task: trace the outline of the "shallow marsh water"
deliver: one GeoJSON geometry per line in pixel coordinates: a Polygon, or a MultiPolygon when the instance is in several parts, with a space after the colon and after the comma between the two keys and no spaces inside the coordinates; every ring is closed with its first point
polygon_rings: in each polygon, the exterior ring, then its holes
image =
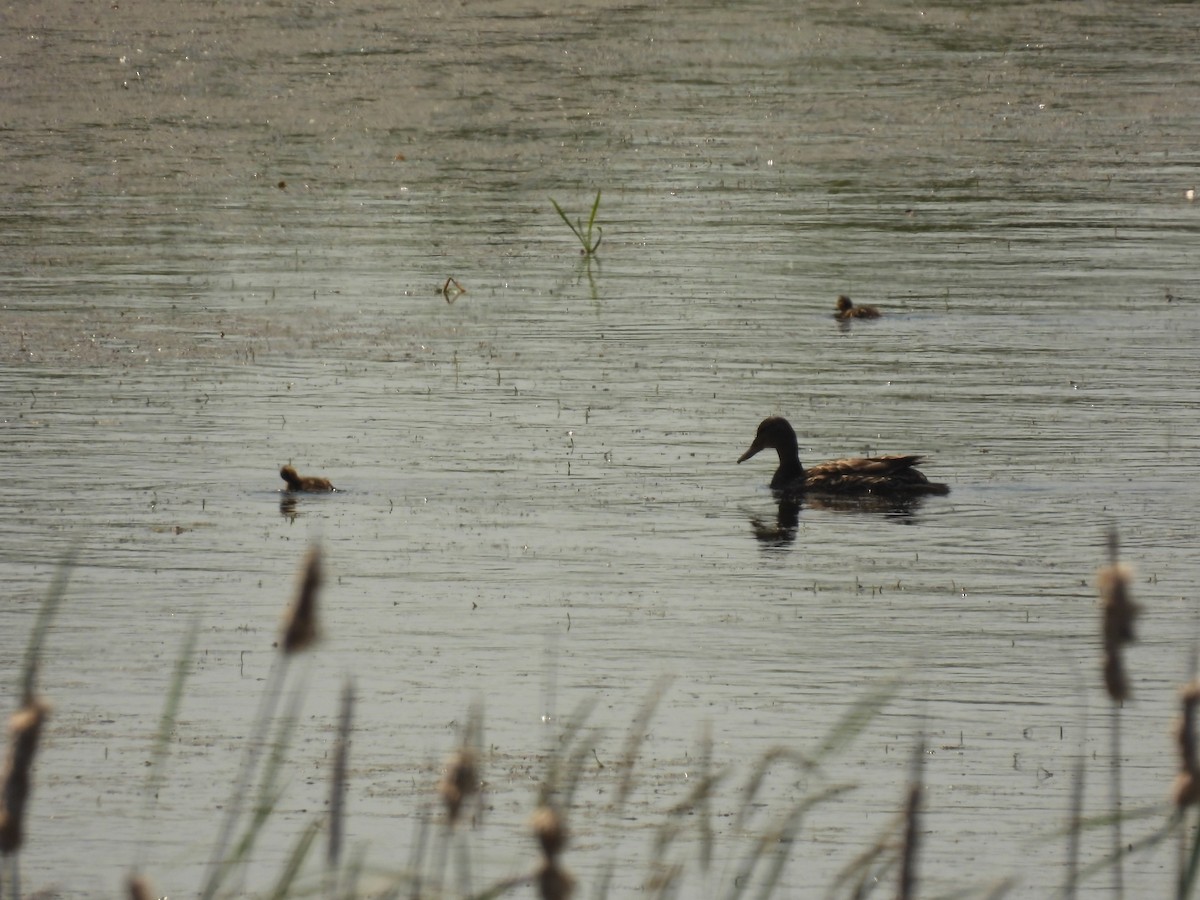
{"type": "MultiPolygon", "coordinates": [[[[558,729],[584,703],[601,730],[570,821],[576,836],[565,860],[590,894],[606,864],[620,858],[613,894],[634,894],[646,880],[654,831],[696,781],[706,733],[730,777],[713,800],[716,858],[703,869],[698,825],[676,843],[691,895],[724,895],[758,830],[826,783],[859,786],[804,818],[779,895],[807,897],[894,824],[914,746],[928,735],[920,878],[932,893],[1015,877],[1014,895],[1043,896],[1062,882],[1072,766],[1088,758],[1087,814],[1106,812],[1109,744],[1093,580],[1108,527],[1117,526],[1146,611],[1129,658],[1136,697],[1122,712],[1124,805],[1155,814],[1125,827],[1131,841],[1160,823],[1175,764],[1169,729],[1197,635],[1197,369],[1200,317],[1195,181],[1200,10],[1177,4],[947,4],[569,5],[559,12],[503,2],[448,8],[177,4],[170,12],[61,3],[7,12],[0,310],[5,492],[0,507],[8,600],[0,607],[0,668],[15,680],[35,612],[60,560],[78,551],[65,606],[50,635],[40,684],[56,708],[39,761],[24,880],[74,897],[112,891],[135,860],[171,896],[195,890],[272,660],[276,626],[309,543],[325,548],[324,643],[310,662],[292,782],[251,884],[266,882],[325,791],[337,696],[347,675],[360,696],[351,759],[349,839],[380,870],[405,866],[441,763],[475,702],[483,709],[488,810],[470,840],[476,886],[534,864],[526,823],[558,729]],[[733,464],[770,412],[798,425],[804,460],[871,452],[922,452],[953,492],[901,515],[810,506],[782,525],[768,490],[769,460],[733,464]],[[733,820],[755,760],[779,744],[811,752],[855,703],[897,675],[898,697],[815,777],[779,767],[746,829],[733,820]],[[148,814],[140,792],[171,670],[190,622],[202,630],[163,788],[148,814]],[[661,689],[628,808],[611,810],[625,734],[643,701],[661,689]],[[602,188],[600,259],[587,267],[547,198],[583,215],[602,188]],[[284,504],[276,471],[283,461],[332,478],[342,492],[284,504]],[[883,320],[840,326],[829,315],[838,292],[885,308],[883,320]],[[452,275],[468,289],[451,304],[435,291],[452,275]]],[[[1131,859],[1125,875],[1141,894],[1163,893],[1175,873],[1171,847],[1131,859]]],[[[1109,834],[1087,835],[1085,860],[1103,856],[1109,834]]]]}

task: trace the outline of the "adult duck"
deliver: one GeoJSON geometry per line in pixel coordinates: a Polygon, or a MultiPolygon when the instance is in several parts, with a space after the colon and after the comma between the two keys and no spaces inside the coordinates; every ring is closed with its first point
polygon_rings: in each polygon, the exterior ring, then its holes
{"type": "Polygon", "coordinates": [[[292,465],[284,465],[280,470],[280,475],[286,483],[286,492],[332,492],[336,490],[328,479],[316,476],[300,476],[292,465]]]}
{"type": "Polygon", "coordinates": [[[915,467],[923,461],[920,455],[903,455],[840,459],[818,464],[805,470],[799,459],[797,436],[790,423],[782,417],[771,416],[761,422],[751,447],[737,460],[741,463],[765,449],[775,449],[780,463],[770,483],[771,488],[781,495],[795,497],[808,493],[850,495],[894,495],[949,494],[949,485],[931,482],[915,467]]]}
{"type": "Polygon", "coordinates": [[[855,318],[865,318],[872,319],[881,317],[881,313],[878,308],[871,306],[856,306],[847,295],[841,295],[837,298],[836,305],[835,318],[843,321],[855,318]]]}

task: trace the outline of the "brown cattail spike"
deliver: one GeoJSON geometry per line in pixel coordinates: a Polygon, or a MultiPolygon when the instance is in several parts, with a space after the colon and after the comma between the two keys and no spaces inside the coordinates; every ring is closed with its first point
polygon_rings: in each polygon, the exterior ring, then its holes
{"type": "Polygon", "coordinates": [[[1135,640],[1134,623],[1138,614],[1138,608],[1129,595],[1131,569],[1116,560],[1116,533],[1109,536],[1110,564],[1101,568],[1096,576],[1103,612],[1103,631],[1104,675],[1106,688],[1111,698],[1118,703],[1126,700],[1130,693],[1128,680],[1122,661],[1122,647],[1135,640]]]}
{"type": "Polygon", "coordinates": [[[1122,702],[1130,697],[1130,690],[1128,680],[1119,651],[1115,652],[1105,652],[1103,659],[1103,673],[1106,689],[1111,699],[1117,702],[1122,702]]]}
{"type": "Polygon", "coordinates": [[[0,799],[0,854],[11,855],[19,849],[23,840],[23,820],[31,786],[30,773],[36,752],[41,729],[50,709],[40,698],[26,698],[25,705],[12,716],[9,723],[9,754],[3,777],[0,799]]]}
{"type": "Polygon", "coordinates": [[[1176,727],[1176,741],[1179,754],[1180,767],[1172,789],[1172,798],[1177,807],[1183,807],[1200,803],[1200,762],[1197,758],[1197,748],[1195,731],[1196,707],[1200,700],[1200,682],[1193,682],[1180,689],[1181,715],[1176,727]]]}
{"type": "Polygon", "coordinates": [[[154,900],[155,896],[151,888],[147,879],[142,876],[131,876],[127,884],[128,890],[128,895],[131,900],[154,900]]]}
{"type": "Polygon", "coordinates": [[[535,812],[531,821],[531,827],[547,861],[554,861],[565,848],[567,842],[568,834],[564,820],[556,808],[550,805],[542,805],[535,812]]]}
{"type": "Polygon", "coordinates": [[[1134,627],[1138,612],[1137,606],[1129,597],[1129,585],[1132,575],[1130,567],[1120,563],[1115,563],[1101,568],[1098,574],[1098,587],[1105,611],[1104,624],[1104,634],[1106,647],[1133,642],[1136,638],[1134,627]]]}
{"type": "Polygon", "coordinates": [[[479,791],[479,778],[474,752],[464,747],[455,753],[449,761],[438,788],[446,807],[449,824],[453,827],[459,820],[463,804],[479,791]]]}
{"type": "Polygon", "coordinates": [[[296,599],[286,618],[281,645],[284,654],[288,655],[304,650],[317,639],[316,610],[317,595],[323,579],[320,549],[314,546],[307,554],[296,599]]]}

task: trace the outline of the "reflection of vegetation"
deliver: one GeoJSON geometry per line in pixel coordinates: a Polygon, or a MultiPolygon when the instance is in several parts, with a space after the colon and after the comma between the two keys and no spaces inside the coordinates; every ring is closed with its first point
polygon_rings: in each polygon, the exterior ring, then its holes
{"type": "MultiPolygon", "coordinates": [[[[590,290],[590,296],[593,303],[598,302],[598,291],[591,263],[594,257],[586,256],[586,274],[590,290]]],[[[597,259],[597,268],[600,265],[597,259]]]]}
{"type": "Polygon", "coordinates": [[[551,202],[559,216],[575,235],[581,246],[583,255],[591,257],[595,254],[602,240],[602,229],[594,225],[601,197],[601,190],[597,191],[586,227],[586,229],[578,219],[573,223],[558,203],[551,197],[551,202]],[[596,234],[596,239],[592,240],[594,230],[596,234]]]}
{"type": "Polygon", "coordinates": [[[466,293],[466,290],[453,276],[449,276],[441,288],[438,289],[437,293],[445,298],[448,304],[452,304],[460,295],[466,293]]]}
{"type": "Polygon", "coordinates": [[[438,294],[443,296],[448,304],[452,304],[463,294],[467,294],[467,288],[465,288],[458,282],[457,278],[452,275],[446,279],[446,283],[438,289],[438,294]]]}

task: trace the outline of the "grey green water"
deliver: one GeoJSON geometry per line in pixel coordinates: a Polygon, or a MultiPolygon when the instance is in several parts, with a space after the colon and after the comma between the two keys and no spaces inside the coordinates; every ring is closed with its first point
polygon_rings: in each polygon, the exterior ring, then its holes
{"type": "MultiPolygon", "coordinates": [[[[22,881],[72,897],[114,892],[134,862],[169,896],[195,892],[273,656],[272,641],[306,547],[320,541],[330,571],[286,797],[247,887],[268,883],[295,835],[324,802],[339,690],[349,676],[359,696],[351,760],[348,840],[380,874],[406,867],[434,782],[473,703],[484,709],[486,812],[469,840],[475,889],[535,864],[527,823],[555,736],[583,703],[600,731],[569,820],[575,836],[565,858],[587,896],[617,859],[611,897],[637,894],[651,875],[655,832],[700,777],[705,734],[727,776],[708,811],[716,846],[707,869],[697,815],[671,848],[688,896],[727,896],[752,843],[807,794],[837,783],[856,787],[805,816],[775,896],[823,896],[855,858],[896,824],[914,745],[926,735],[920,881],[930,895],[1015,879],[1012,896],[1045,897],[1063,883],[1073,766],[1086,758],[1085,815],[1108,813],[1109,707],[1101,688],[1094,573],[1115,525],[1144,611],[1129,661],[1135,696],[1122,712],[1123,807],[1153,812],[1124,826],[1130,842],[1161,826],[1176,762],[1169,730],[1198,636],[1200,209],[1186,194],[1197,183],[1200,7],[1176,3],[540,4],[82,4],[61,1],[5,10],[1,41],[0,439],[7,478],[0,500],[0,674],[14,687],[36,610],[60,560],[78,551],[66,603],[50,635],[40,685],[55,707],[37,769],[22,881]],[[804,459],[919,451],[953,492],[902,515],[811,506],[779,523],[764,458],[735,465],[762,417],[776,412],[797,425],[804,459]],[[897,676],[898,696],[815,775],[777,766],[749,822],[734,817],[756,760],[776,745],[812,753],[854,703],[897,676]],[[201,632],[164,782],[149,815],[142,796],[159,713],[185,631],[196,620],[201,632]],[[624,739],[644,699],[661,689],[626,809],[612,809],[624,739]],[[599,188],[603,245],[589,267],[549,200],[583,216],[599,188]],[[287,461],[344,489],[285,505],[276,471],[287,461]],[[884,319],[841,327],[830,317],[839,292],[885,309],[884,319]],[[451,276],[467,289],[451,303],[436,291],[451,276]]],[[[1139,895],[1163,895],[1174,882],[1171,842],[1130,858],[1124,875],[1139,895]]],[[[1085,834],[1083,861],[1103,858],[1110,833],[1085,834]]],[[[1091,897],[1112,892],[1107,869],[1087,883],[1091,897]]]]}

